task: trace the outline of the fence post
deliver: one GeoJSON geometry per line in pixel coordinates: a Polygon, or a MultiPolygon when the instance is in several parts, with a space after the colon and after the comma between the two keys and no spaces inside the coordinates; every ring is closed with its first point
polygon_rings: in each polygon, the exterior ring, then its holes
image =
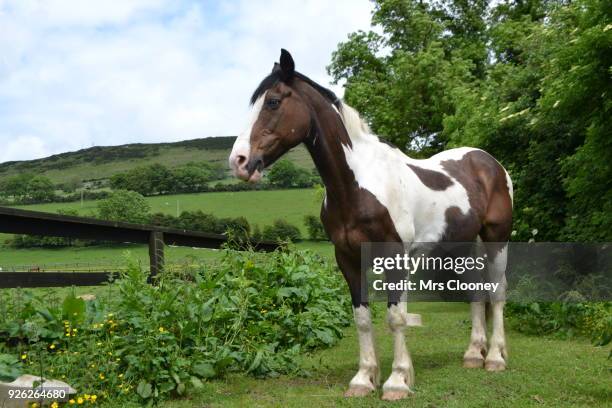
{"type": "Polygon", "coordinates": [[[159,231],[150,231],[149,247],[150,267],[150,271],[149,282],[152,283],[157,275],[163,271],[164,265],[164,240],[163,233],[159,231]]]}

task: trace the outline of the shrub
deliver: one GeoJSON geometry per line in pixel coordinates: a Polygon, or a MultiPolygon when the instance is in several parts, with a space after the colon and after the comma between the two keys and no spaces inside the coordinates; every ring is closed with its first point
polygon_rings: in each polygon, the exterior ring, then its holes
{"type": "Polygon", "coordinates": [[[309,187],[313,186],[313,178],[310,172],[302,168],[298,167],[289,160],[281,160],[273,165],[268,174],[268,181],[272,187],[280,188],[309,187]]]}
{"type": "Polygon", "coordinates": [[[599,346],[604,346],[610,343],[612,339],[612,302],[509,302],[506,307],[506,312],[512,326],[522,332],[535,335],[552,334],[563,337],[584,336],[589,337],[593,343],[599,346]]]}
{"type": "Polygon", "coordinates": [[[205,213],[200,210],[195,211],[183,211],[178,218],[178,227],[182,229],[215,233],[224,233],[225,231],[223,225],[217,217],[212,214],[205,213]]]}
{"type": "Polygon", "coordinates": [[[315,216],[311,215],[304,216],[304,223],[308,231],[308,235],[311,240],[327,240],[328,238],[324,228],[319,218],[315,216]]]}
{"type": "Polygon", "coordinates": [[[301,240],[301,234],[298,228],[284,220],[278,219],[273,222],[273,225],[265,226],[263,230],[263,239],[268,240],[280,242],[288,241],[295,242],[301,240]]]}
{"type": "Polygon", "coordinates": [[[0,291],[0,354],[0,374],[1,379],[13,378],[31,364],[43,376],[63,378],[83,394],[96,395],[116,407],[129,400],[146,404],[173,396],[186,394],[202,386],[202,382],[230,371],[243,371],[255,376],[268,376],[299,371],[296,356],[303,351],[335,344],[342,334],[341,328],[350,322],[350,306],[341,277],[329,263],[311,252],[288,250],[267,254],[226,250],[219,263],[194,267],[177,274],[163,273],[155,287],[146,283],[147,276],[133,263],[117,283],[119,294],[112,293],[115,286],[109,288],[109,294],[87,303],[71,294],[61,302],[20,290],[12,297],[0,291]]]}

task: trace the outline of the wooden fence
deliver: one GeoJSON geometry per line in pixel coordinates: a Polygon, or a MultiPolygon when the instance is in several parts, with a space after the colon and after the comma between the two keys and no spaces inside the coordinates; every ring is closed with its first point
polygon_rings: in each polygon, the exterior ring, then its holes
{"type": "MultiPolygon", "coordinates": [[[[71,216],[0,207],[0,232],[7,233],[62,237],[130,243],[149,244],[150,278],[152,279],[164,269],[164,244],[204,248],[219,248],[227,242],[227,237],[223,235],[154,226],[101,220],[91,218],[71,216]]],[[[111,272],[52,272],[30,271],[28,272],[0,272],[0,288],[33,287],[89,286],[102,284],[108,281],[111,272]]],[[[277,249],[277,244],[270,242],[259,242],[251,244],[256,250],[271,251],[277,249]]],[[[0,261],[2,257],[0,248],[0,261]]]]}

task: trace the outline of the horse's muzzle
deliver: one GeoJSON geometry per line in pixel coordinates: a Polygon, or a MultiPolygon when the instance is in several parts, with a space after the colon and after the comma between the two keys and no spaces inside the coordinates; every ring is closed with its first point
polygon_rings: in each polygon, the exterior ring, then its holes
{"type": "Polygon", "coordinates": [[[235,176],[243,181],[247,181],[252,183],[256,183],[260,181],[262,177],[262,173],[264,166],[263,160],[261,158],[257,158],[253,160],[249,160],[246,156],[240,154],[233,157],[230,161],[230,165],[232,169],[235,176]]]}

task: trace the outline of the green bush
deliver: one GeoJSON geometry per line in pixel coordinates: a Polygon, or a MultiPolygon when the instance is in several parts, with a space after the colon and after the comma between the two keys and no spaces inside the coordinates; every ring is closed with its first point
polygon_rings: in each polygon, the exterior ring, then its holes
{"type": "Polygon", "coordinates": [[[303,351],[335,344],[350,320],[350,307],[340,274],[324,260],[311,252],[288,250],[267,254],[227,250],[219,263],[191,268],[178,274],[164,273],[155,286],[147,284],[147,275],[133,263],[117,282],[118,292],[112,286],[106,296],[87,302],[70,295],[62,301],[35,295],[28,291],[0,292],[0,378],[16,377],[18,373],[32,370],[46,377],[61,378],[83,393],[112,401],[117,406],[128,400],[145,403],[187,393],[202,386],[203,381],[233,371],[243,371],[255,376],[268,376],[298,371],[296,356],[303,351]]]}
{"type": "Polygon", "coordinates": [[[295,242],[301,240],[301,234],[298,228],[284,220],[278,219],[273,222],[273,225],[269,225],[264,227],[262,235],[263,239],[272,241],[283,242],[288,241],[295,242]]]}
{"type": "Polygon", "coordinates": [[[525,333],[537,335],[552,334],[563,337],[584,336],[590,338],[595,345],[602,346],[608,345],[612,339],[612,302],[509,302],[506,307],[506,313],[512,326],[517,330],[525,333]]]}
{"type": "Polygon", "coordinates": [[[306,226],[308,231],[308,235],[311,240],[327,240],[328,238],[324,228],[319,218],[311,215],[304,216],[304,223],[306,226]]]}
{"type": "Polygon", "coordinates": [[[307,170],[299,167],[290,161],[283,159],[274,164],[269,171],[267,178],[270,185],[276,188],[299,188],[310,187],[314,184],[314,179],[311,173],[307,170]]]}

